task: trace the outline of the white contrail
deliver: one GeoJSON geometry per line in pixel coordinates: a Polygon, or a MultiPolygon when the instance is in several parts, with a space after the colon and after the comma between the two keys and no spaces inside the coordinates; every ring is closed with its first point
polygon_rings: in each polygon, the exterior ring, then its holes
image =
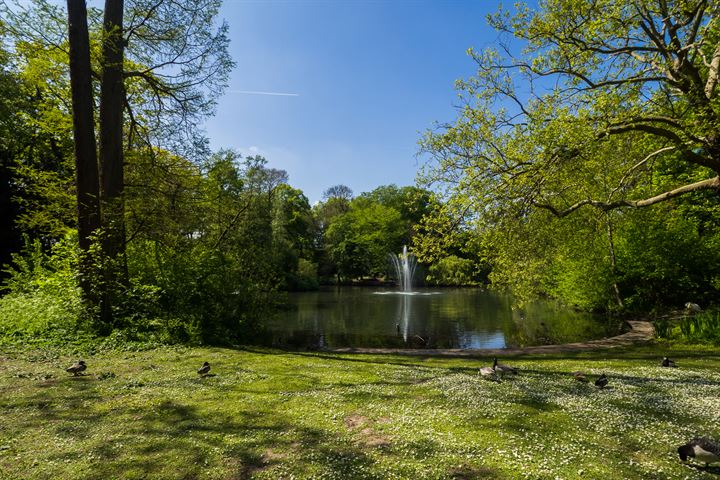
{"type": "Polygon", "coordinates": [[[291,96],[296,97],[300,94],[293,93],[271,92],[257,91],[235,90],[229,90],[230,93],[246,94],[255,95],[259,95],[282,96],[291,96]]]}

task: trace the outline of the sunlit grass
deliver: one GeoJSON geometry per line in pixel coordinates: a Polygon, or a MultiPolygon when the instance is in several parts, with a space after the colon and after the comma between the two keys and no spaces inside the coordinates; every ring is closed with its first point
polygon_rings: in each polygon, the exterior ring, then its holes
{"type": "Polygon", "coordinates": [[[717,469],[706,472],[680,463],[675,450],[678,445],[699,434],[720,438],[720,350],[670,352],[681,368],[659,368],[660,355],[650,347],[632,350],[567,356],[527,357],[503,360],[521,369],[521,374],[498,383],[480,379],[476,369],[490,361],[480,360],[296,353],[257,349],[163,348],[141,352],[112,352],[83,357],[89,365],[88,375],[73,378],[62,370],[78,358],[43,350],[0,352],[0,478],[242,478],[429,479],[452,478],[716,478],[717,469]],[[605,372],[610,378],[610,388],[603,390],[575,381],[569,372],[583,370],[590,378],[605,372]],[[194,371],[207,359],[214,375],[201,379],[194,371]]]}

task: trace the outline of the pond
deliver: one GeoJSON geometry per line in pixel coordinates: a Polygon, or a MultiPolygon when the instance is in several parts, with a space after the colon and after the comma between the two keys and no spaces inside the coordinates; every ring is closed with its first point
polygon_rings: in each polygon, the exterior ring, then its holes
{"type": "Polygon", "coordinates": [[[451,348],[474,349],[517,347],[571,342],[602,338],[620,333],[620,322],[564,308],[547,301],[537,301],[524,305],[522,309],[514,307],[512,297],[480,289],[419,289],[409,294],[388,288],[352,287],[329,287],[316,292],[288,293],[288,306],[266,325],[274,346],[296,348],[376,347],[397,348],[451,348]]]}

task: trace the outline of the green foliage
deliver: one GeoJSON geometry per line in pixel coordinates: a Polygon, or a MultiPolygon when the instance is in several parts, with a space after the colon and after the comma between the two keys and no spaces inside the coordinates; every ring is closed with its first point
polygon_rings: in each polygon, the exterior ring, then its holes
{"type": "Polygon", "coordinates": [[[679,342],[694,344],[710,343],[716,345],[720,345],[720,311],[709,310],[692,315],[686,315],[679,319],[673,320],[666,318],[657,319],[655,323],[656,334],[659,338],[679,342]]]}
{"type": "Polygon", "coordinates": [[[498,287],[510,287],[518,296],[550,295],[573,305],[589,309],[650,308],[655,305],[678,306],[689,300],[716,301],[720,293],[717,270],[720,242],[717,237],[720,136],[718,73],[701,60],[717,50],[720,27],[715,6],[700,1],[682,2],[638,1],[630,9],[615,1],[584,2],[552,0],[532,9],[520,4],[489,17],[490,24],[499,31],[514,35],[517,44],[468,53],[478,65],[477,74],[456,84],[464,105],[453,122],[426,133],[420,145],[430,159],[419,177],[422,184],[439,192],[440,204],[423,221],[417,250],[423,261],[443,259],[466,233],[478,236],[492,268],[491,281],[498,287]],[[673,33],[671,39],[655,37],[652,33],[660,22],[673,33]]]}
{"type": "Polygon", "coordinates": [[[131,277],[140,285],[153,285],[160,313],[159,323],[168,322],[180,342],[187,339],[220,342],[241,338],[250,339],[255,335],[259,320],[275,306],[273,291],[297,268],[290,225],[300,230],[296,204],[308,206],[299,199],[297,191],[284,187],[286,173],[265,167],[266,161],[260,157],[240,158],[235,152],[223,151],[211,157],[201,170],[188,162],[162,152],[150,159],[138,156],[130,170],[132,178],[143,178],[128,195],[129,228],[134,231],[134,240],[128,246],[128,267],[131,277]],[[151,207],[146,203],[147,194],[156,198],[151,207]]]}
{"type": "Polygon", "coordinates": [[[475,262],[469,259],[460,258],[456,256],[452,255],[441,259],[430,266],[426,278],[426,282],[431,285],[458,286],[477,285],[474,274],[475,268],[475,262]]]}
{"type": "Polygon", "coordinates": [[[412,244],[417,222],[428,211],[431,197],[430,192],[414,187],[398,187],[393,185],[379,187],[371,192],[364,193],[348,202],[345,198],[331,197],[315,209],[324,250],[326,257],[320,261],[321,273],[331,271],[346,281],[365,276],[379,277],[386,275],[388,268],[388,254],[400,252],[403,246],[412,244]]]}
{"type": "Polygon", "coordinates": [[[235,252],[220,253],[209,249],[204,244],[191,245],[181,248],[169,249],[160,244],[148,241],[137,241],[128,250],[129,266],[132,276],[142,283],[153,286],[150,305],[161,314],[156,317],[137,318],[140,322],[128,324],[129,330],[144,331],[155,328],[174,341],[185,342],[189,341],[226,342],[230,339],[252,338],[257,319],[273,305],[270,286],[257,284],[245,266],[236,259],[235,252]]]}
{"type": "Polygon", "coordinates": [[[347,278],[351,278],[366,275],[379,276],[387,270],[387,256],[389,252],[399,251],[404,237],[405,227],[399,212],[392,208],[368,201],[353,201],[348,212],[334,221],[327,230],[326,239],[331,257],[336,264],[341,275],[347,278]]]}
{"type": "MultiPolygon", "coordinates": [[[[716,300],[720,291],[720,229],[716,226],[702,225],[698,216],[690,216],[686,208],[658,208],[656,212],[634,212],[618,233],[618,259],[621,270],[620,281],[622,289],[626,292],[628,304],[632,307],[648,310],[656,306],[668,306],[677,308],[689,301],[706,305],[716,300]]],[[[717,218],[719,208],[704,210],[703,214],[717,218]]]]}
{"type": "Polygon", "coordinates": [[[83,315],[84,311],[76,278],[77,254],[74,243],[76,239],[72,236],[68,236],[54,245],[50,254],[44,253],[40,240],[27,241],[22,253],[13,255],[13,265],[5,269],[9,276],[4,289],[6,293],[0,299],[0,336],[32,336],[69,335],[82,326],[83,315]]]}
{"type": "Polygon", "coordinates": [[[298,260],[298,265],[297,272],[291,277],[291,281],[289,286],[291,290],[297,290],[301,291],[316,290],[319,288],[318,268],[317,264],[303,258],[298,260]]]}
{"type": "Polygon", "coordinates": [[[317,288],[317,273],[311,273],[311,263],[309,259],[313,257],[316,231],[312,211],[307,198],[300,190],[295,189],[284,183],[273,190],[272,211],[272,250],[275,262],[275,267],[282,277],[280,288],[287,290],[309,290],[317,288]],[[301,273],[301,267],[306,270],[301,273]]]}
{"type": "MultiPolygon", "coordinates": [[[[5,341],[16,339],[70,343],[76,338],[94,338],[94,325],[90,320],[91,315],[82,299],[78,283],[78,263],[77,238],[72,233],[53,245],[50,251],[46,253],[39,240],[28,241],[22,252],[13,256],[13,264],[5,270],[9,275],[4,287],[5,295],[0,298],[0,337],[5,337],[5,341]]],[[[113,338],[121,336],[129,342],[147,342],[164,343],[185,342],[199,339],[198,335],[189,335],[186,323],[164,316],[161,308],[159,290],[156,286],[133,283],[122,288],[119,302],[114,307],[117,321],[113,338]]]]}
{"type": "MultiPolygon", "coordinates": [[[[316,282],[312,263],[300,256],[310,254],[311,217],[307,199],[298,191],[285,186],[285,172],[267,168],[264,159],[257,157],[242,159],[232,152],[222,152],[210,159],[202,169],[187,161],[158,150],[151,158],[137,153],[128,157],[127,224],[130,241],[127,246],[128,281],[110,280],[99,272],[120,267],[104,256],[100,247],[103,233],[99,231],[88,256],[97,274],[88,280],[97,296],[112,290],[118,300],[113,304],[114,324],[101,326],[106,334],[115,329],[121,337],[131,341],[170,343],[204,341],[226,343],[232,339],[252,339],[257,334],[258,322],[276,306],[278,287],[313,288],[316,282]]],[[[56,324],[68,329],[90,331],[90,326],[81,320],[93,314],[83,310],[76,284],[78,255],[69,237],[45,254],[39,240],[30,243],[24,255],[17,256],[6,287],[8,294],[2,298],[4,317],[3,330],[39,334],[56,324]],[[23,302],[33,307],[23,310],[19,307],[23,302]],[[48,311],[38,310],[43,304],[48,311]]]]}

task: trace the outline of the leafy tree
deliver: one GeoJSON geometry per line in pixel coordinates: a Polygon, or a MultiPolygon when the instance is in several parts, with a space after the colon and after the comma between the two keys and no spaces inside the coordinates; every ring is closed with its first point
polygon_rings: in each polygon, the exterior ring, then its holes
{"type": "MultiPolygon", "coordinates": [[[[109,298],[116,274],[123,284],[125,237],[124,214],[124,154],[125,150],[162,146],[182,154],[204,154],[206,150],[203,140],[198,141],[195,129],[198,121],[213,110],[215,100],[226,83],[229,70],[232,65],[227,52],[227,24],[216,29],[212,27],[220,4],[217,0],[204,0],[190,4],[168,0],[151,1],[131,0],[126,4],[121,0],[106,0],[103,23],[97,11],[84,12],[85,6],[69,0],[68,5],[72,18],[71,24],[77,24],[82,16],[90,21],[90,33],[70,43],[88,51],[96,42],[101,46],[98,61],[73,71],[100,78],[99,105],[100,171],[99,196],[102,200],[104,253],[110,260],[106,265],[120,265],[120,269],[105,268],[106,279],[103,296],[109,298]]],[[[34,44],[55,52],[67,52],[67,42],[61,27],[64,21],[60,8],[42,0],[34,0],[31,5],[17,5],[13,8],[3,7],[17,45],[34,44]]],[[[110,309],[103,308],[103,323],[111,324],[110,309]]],[[[77,92],[96,93],[90,82],[77,92]]],[[[65,96],[62,89],[53,93],[61,99],[65,96]]],[[[83,131],[95,129],[93,124],[83,127],[83,131]]]]}
{"type": "Polygon", "coordinates": [[[472,260],[451,255],[441,259],[429,267],[429,273],[425,281],[432,284],[454,286],[461,286],[472,285],[474,282],[474,275],[475,265],[472,260]]]}
{"type": "Polygon", "coordinates": [[[12,253],[18,251],[22,244],[21,234],[14,224],[20,213],[20,207],[15,199],[21,190],[18,186],[17,174],[15,172],[15,157],[18,147],[17,137],[24,129],[18,114],[27,108],[23,99],[21,81],[17,75],[7,69],[8,54],[0,47],[0,265],[8,263],[12,253]]]}
{"type": "Polygon", "coordinates": [[[213,155],[200,167],[186,159],[158,150],[152,158],[136,158],[129,169],[127,198],[128,218],[128,232],[133,240],[129,245],[128,258],[133,290],[147,285],[157,289],[158,314],[179,339],[198,338],[207,341],[221,341],[231,338],[251,339],[258,322],[275,304],[273,293],[281,284],[286,272],[282,270],[276,237],[285,232],[284,226],[276,225],[279,192],[288,192],[285,172],[267,167],[263,157],[242,158],[235,151],[222,151],[213,155]],[[151,194],[154,202],[146,202],[151,194]]]}
{"type": "Polygon", "coordinates": [[[430,191],[413,186],[398,187],[393,184],[378,187],[372,191],[367,193],[363,193],[359,198],[378,203],[384,206],[392,208],[399,212],[403,220],[407,225],[407,237],[404,242],[410,244],[413,236],[415,227],[430,210],[432,195],[430,191]]]}
{"type": "Polygon", "coordinates": [[[618,208],[647,206],[694,191],[719,188],[720,146],[717,85],[720,56],[717,6],[704,0],[671,2],[647,0],[628,5],[609,0],[590,3],[572,0],[555,0],[544,3],[538,12],[522,6],[514,15],[502,10],[490,18],[492,26],[526,43],[521,53],[514,55],[510,45],[499,51],[469,52],[478,65],[477,76],[458,83],[466,102],[454,125],[425,136],[423,147],[441,163],[425,177],[430,181],[446,181],[462,192],[481,189],[482,195],[473,194],[473,209],[504,207],[526,208],[535,205],[562,217],[588,204],[605,211],[618,208]],[[638,147],[619,161],[614,187],[607,196],[598,198],[587,194],[580,186],[557,181],[558,176],[574,179],[583,175],[587,164],[600,159],[597,152],[628,142],[638,147]],[[693,167],[692,177],[653,185],[651,175],[658,160],[663,159],[693,167]]]}
{"type": "Polygon", "coordinates": [[[376,276],[383,275],[387,271],[389,253],[400,251],[405,237],[406,225],[398,211],[394,209],[359,197],[352,203],[349,211],[345,214],[336,218],[327,230],[326,239],[331,259],[337,264],[339,277],[350,278],[367,275],[376,276]]]}
{"type": "Polygon", "coordinates": [[[520,4],[514,13],[502,9],[489,19],[492,26],[514,39],[496,49],[469,52],[479,68],[475,77],[456,83],[464,103],[455,121],[423,136],[422,149],[432,157],[420,179],[446,193],[441,207],[424,223],[428,236],[443,240],[440,244],[425,241],[425,252],[442,257],[443,245],[470,231],[487,240],[484,249],[492,254],[494,281],[536,292],[560,295],[584,306],[604,305],[610,297],[620,306],[624,297],[636,295],[624,280],[633,268],[624,254],[633,224],[642,217],[631,211],[673,199],[676,204],[703,204],[705,215],[716,216],[720,166],[720,122],[717,86],[720,57],[720,25],[715,2],[647,0],[627,4],[610,0],[595,1],[549,0],[535,10],[520,4]],[[563,224],[553,221],[553,217],[564,218],[563,224]]]}
{"type": "Polygon", "coordinates": [[[411,245],[415,236],[417,223],[429,211],[432,200],[431,192],[415,187],[398,187],[394,185],[380,186],[373,191],[364,193],[349,201],[342,197],[330,197],[314,207],[318,236],[316,243],[320,274],[326,276],[337,274],[338,280],[364,276],[381,276],[386,273],[388,265],[388,254],[392,252],[401,252],[403,245],[411,245]]]}
{"type": "Polygon", "coordinates": [[[283,285],[287,289],[306,289],[316,285],[317,271],[313,272],[312,261],[315,236],[315,225],[308,199],[301,191],[286,184],[278,185],[274,193],[272,226],[273,236],[272,248],[277,260],[277,269],[284,276],[283,285]],[[304,270],[300,273],[300,265],[302,260],[304,270]]]}

